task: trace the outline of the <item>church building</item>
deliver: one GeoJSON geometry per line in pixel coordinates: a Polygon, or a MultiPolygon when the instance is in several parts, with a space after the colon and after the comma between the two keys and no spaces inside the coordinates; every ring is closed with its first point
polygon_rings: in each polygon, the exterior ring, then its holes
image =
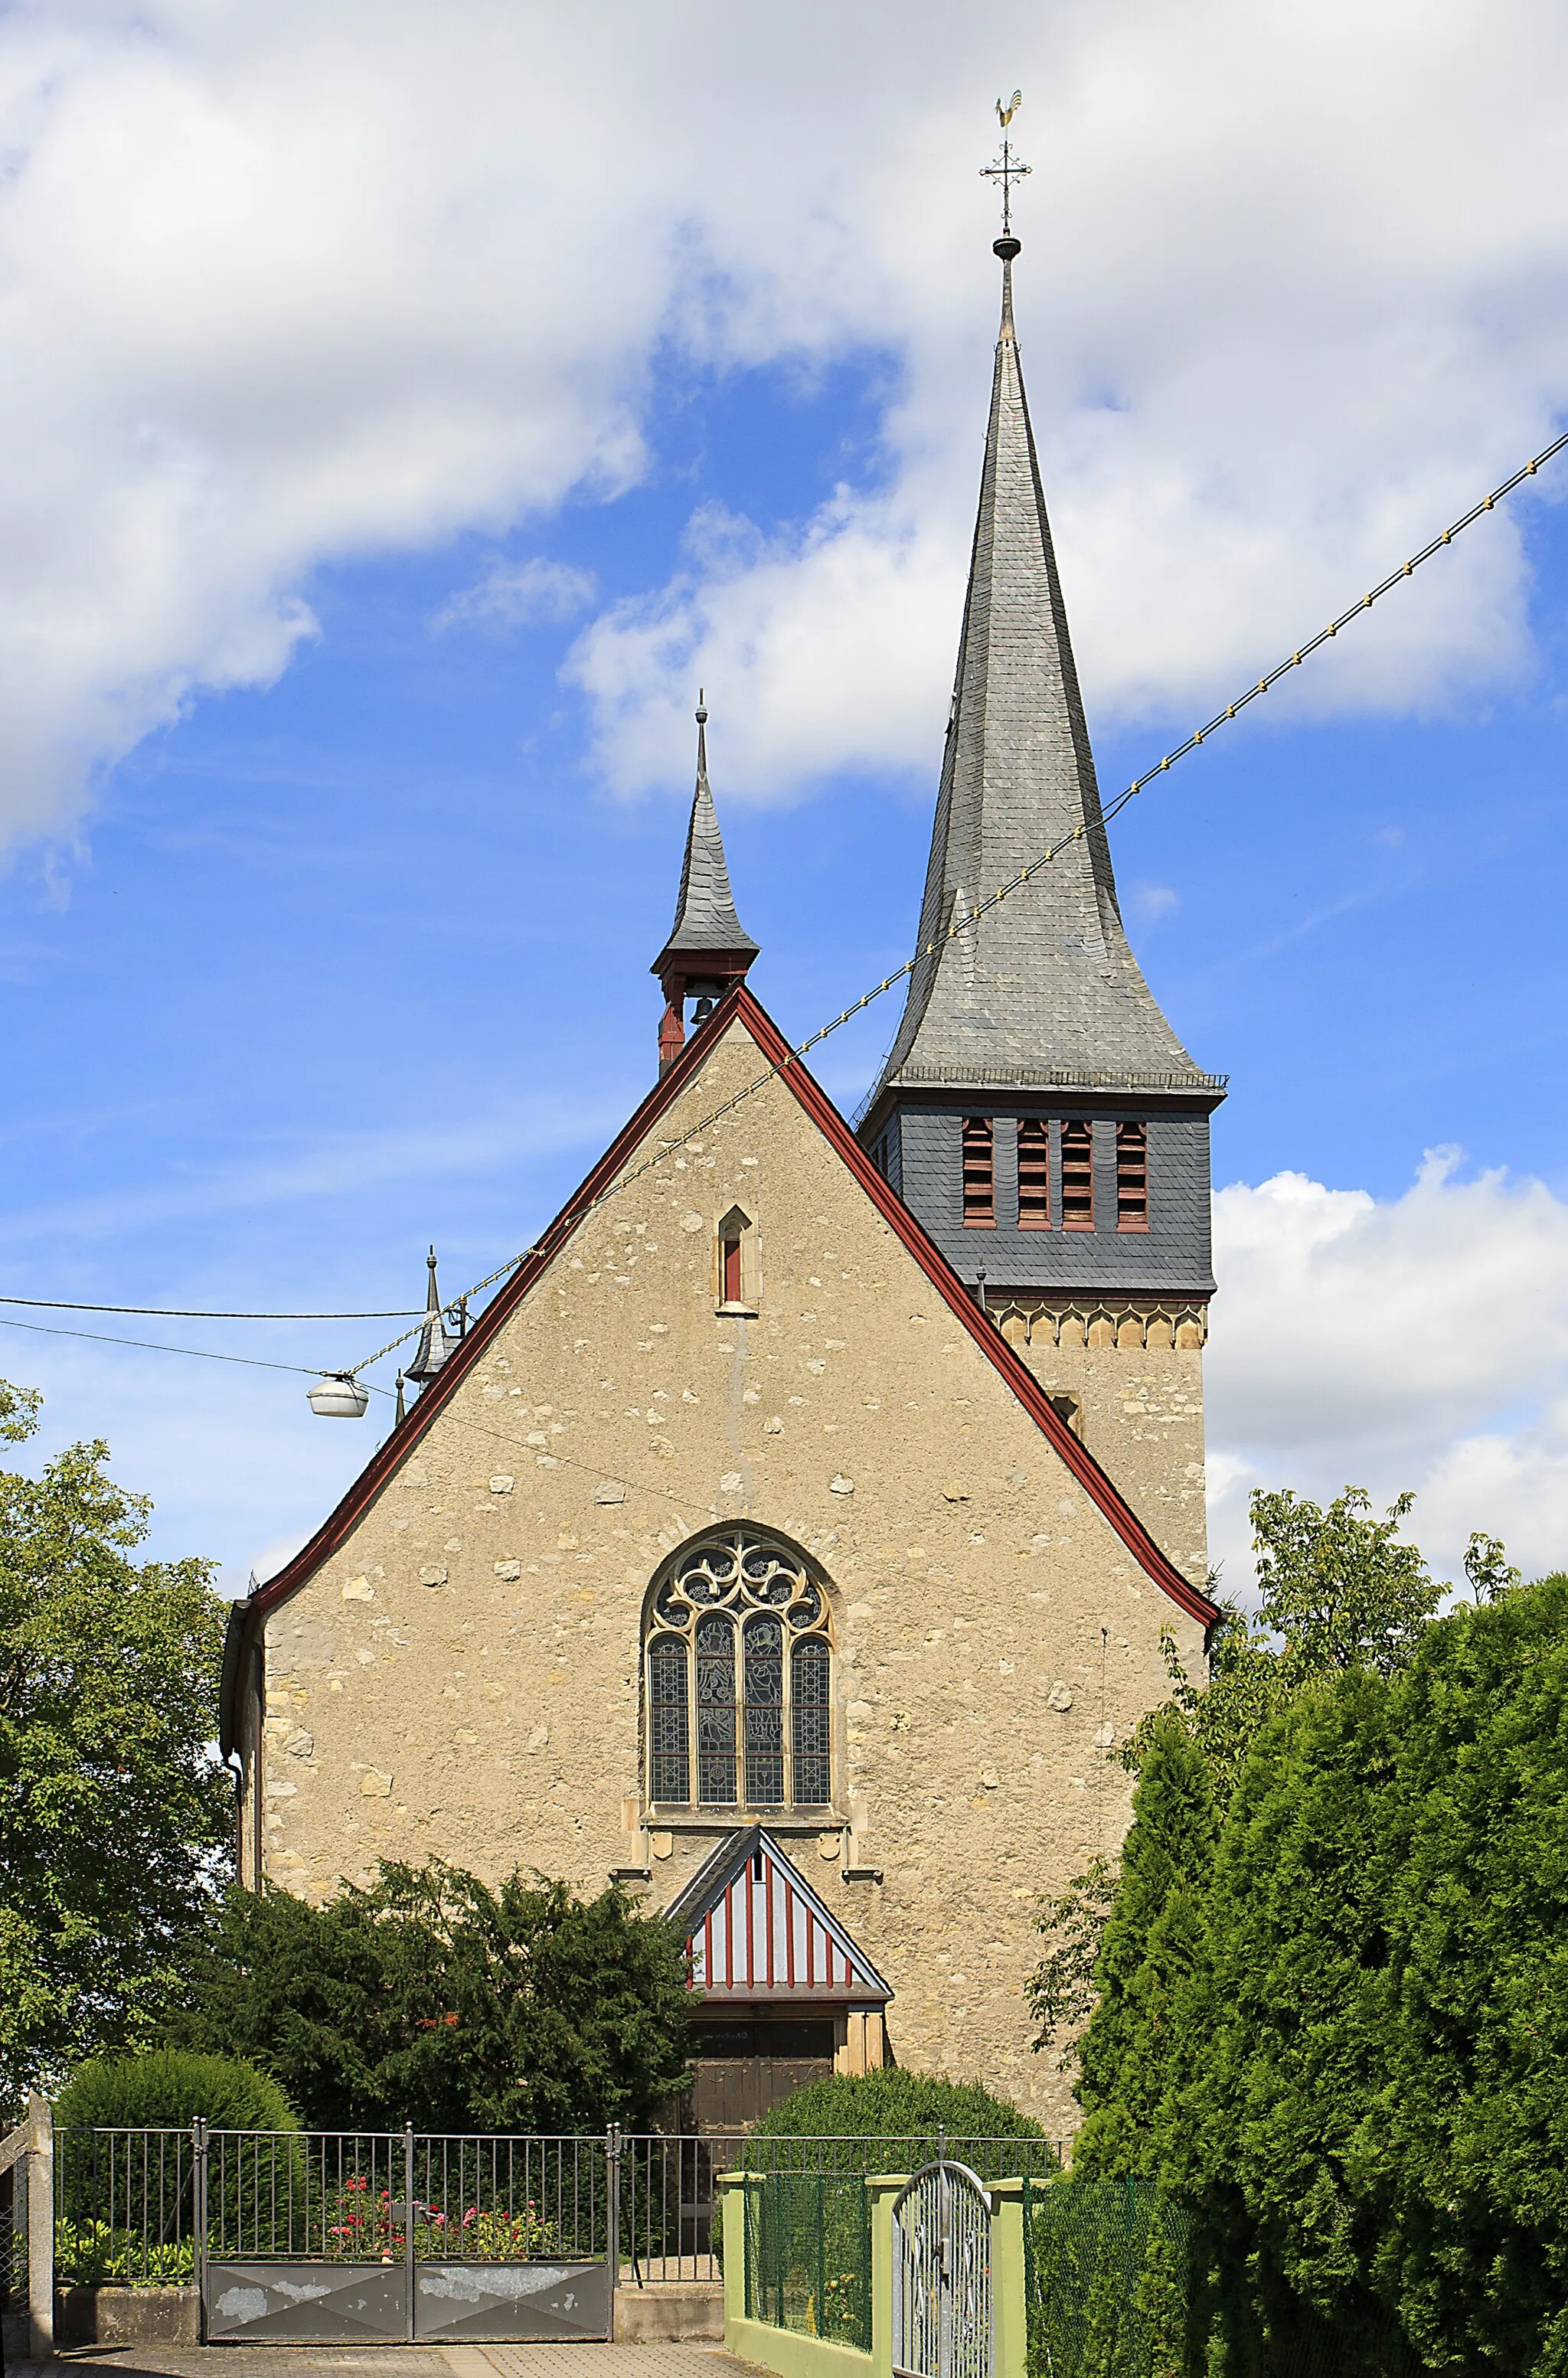
{"type": "Polygon", "coordinates": [[[223,1738],[243,1767],[239,1871],[317,1900],[389,1859],[446,1858],[496,1880],[521,1866],[595,1893],[612,1880],[676,1925],[692,1962],[698,2122],[748,2121],[802,2077],[892,2063],[985,2081],[1060,2132],[1074,2119],[1054,2057],[1032,2055],[1023,1986],[1040,1953],[1036,1903],[1122,1840],[1130,1783],[1109,1754],[1168,1688],[1162,1638],[1198,1673],[1207,1627],[1202,1359],[1210,1294],[1208,1120],[1226,1086],[1194,1065],[1155,1002],[1124,934],[1024,394],[1011,305],[1016,239],[1001,239],[1002,317],[974,547],[918,938],[902,1027],[856,1129],[841,1115],[758,1001],[708,778],[705,711],[675,924],[652,967],[664,992],[656,1082],[613,1144],[478,1317],[449,1328],[433,1267],[408,1411],[302,1552],[233,1612],[225,1664],[223,1738]],[[1027,866],[1029,880],[977,915],[986,898],[1027,866]]]}

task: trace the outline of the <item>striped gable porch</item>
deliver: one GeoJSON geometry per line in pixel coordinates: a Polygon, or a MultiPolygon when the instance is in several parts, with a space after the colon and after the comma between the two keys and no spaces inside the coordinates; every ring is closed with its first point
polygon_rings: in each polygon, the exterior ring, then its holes
{"type": "Polygon", "coordinates": [[[684,1931],[694,1988],[702,1990],[709,2004],[786,2005],[792,2008],[885,2007],[893,1992],[765,1828],[754,1825],[722,1844],[667,1910],[667,1917],[684,1931]]]}

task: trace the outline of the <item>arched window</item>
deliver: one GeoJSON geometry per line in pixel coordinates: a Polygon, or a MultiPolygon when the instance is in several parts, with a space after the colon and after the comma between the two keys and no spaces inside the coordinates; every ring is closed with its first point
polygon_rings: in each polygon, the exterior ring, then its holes
{"type": "Polygon", "coordinates": [[[685,1548],[653,1591],[649,1613],[645,1661],[649,1798],[657,1805],[718,1808],[827,1807],[832,1803],[832,1655],[829,1608],[822,1584],[800,1554],[742,1528],[725,1530],[685,1548]]]}

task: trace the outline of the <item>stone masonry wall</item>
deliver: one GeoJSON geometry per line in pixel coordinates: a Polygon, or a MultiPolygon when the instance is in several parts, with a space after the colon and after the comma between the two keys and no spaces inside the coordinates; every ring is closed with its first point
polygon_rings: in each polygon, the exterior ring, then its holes
{"type": "MultiPolygon", "coordinates": [[[[519,1306],[341,1548],[265,1623],[264,1872],[314,1898],[389,1857],[444,1856],[496,1879],[520,1864],[597,1892],[615,1868],[648,1871],[647,1904],[665,1906],[724,1829],[710,1811],[646,1831],[640,1755],[640,1631],[647,1583],[664,1555],[714,1520],[751,1518],[809,1549],[832,1583],[837,1698],[833,1821],[772,1828],[893,1988],[888,2047],[902,2064],[983,2078],[1063,2131],[1073,2111],[1052,2055],[1032,2056],[1022,1988],[1039,1953],[1035,1903],[1120,1840],[1128,1817],[1128,1779],[1105,1755],[1167,1688],[1158,1635],[1167,1626],[1192,1667],[1201,1630],[1148,1579],[784,1086],[777,1080],[592,1215],[519,1306]],[[748,1214],[748,1316],[716,1311],[715,1224],[736,1203],[748,1214]]],[[[672,1140],[761,1070],[756,1045],[736,1023],[657,1127],[672,1140]]],[[[1103,1375],[1160,1430],[1175,1431],[1180,1357],[1138,1358],[1103,1375]]],[[[1062,1375],[1097,1427],[1089,1368],[1062,1375]]]]}

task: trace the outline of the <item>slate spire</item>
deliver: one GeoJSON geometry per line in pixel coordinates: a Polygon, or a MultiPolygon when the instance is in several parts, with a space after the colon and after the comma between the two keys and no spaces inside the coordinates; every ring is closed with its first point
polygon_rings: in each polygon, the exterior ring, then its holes
{"type": "Polygon", "coordinates": [[[1002,304],[979,505],[917,945],[905,1013],[871,1106],[903,1085],[1017,1080],[1090,1081],[1114,1075],[1170,1084],[1203,1080],[1151,994],[1125,937],[1025,396],[1012,316],[1011,269],[1021,243],[1009,234],[994,244],[1002,263],[1002,304]],[[1066,835],[1079,837],[1036,878],[976,923],[947,938],[976,902],[1066,835]]]}
{"type": "Polygon", "coordinates": [[[651,969],[664,989],[666,1006],[660,1031],[660,1067],[662,1073],[684,1043],[686,998],[696,1001],[694,1023],[700,1024],[733,983],[743,979],[760,950],[738,919],[708,775],[705,732],[709,714],[700,692],[696,783],[674,922],[668,938],[651,969]]]}

